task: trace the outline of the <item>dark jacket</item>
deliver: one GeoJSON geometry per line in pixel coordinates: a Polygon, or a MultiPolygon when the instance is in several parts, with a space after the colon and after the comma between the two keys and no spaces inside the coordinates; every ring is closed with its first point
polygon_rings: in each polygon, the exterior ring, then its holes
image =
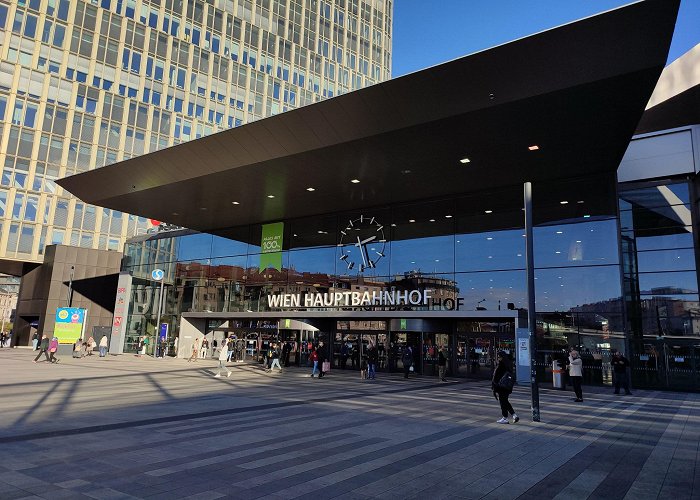
{"type": "Polygon", "coordinates": [[[49,346],[49,338],[47,337],[43,337],[40,345],[41,350],[48,350],[49,346]]]}
{"type": "Polygon", "coordinates": [[[413,356],[412,351],[411,349],[407,347],[404,351],[402,355],[402,361],[404,365],[408,365],[409,366],[413,364],[413,356]]]}
{"type": "Polygon", "coordinates": [[[441,349],[438,353],[438,366],[446,366],[447,359],[443,351],[441,349]]]}
{"type": "Polygon", "coordinates": [[[492,379],[492,386],[494,391],[499,392],[506,392],[508,393],[513,392],[499,387],[498,383],[501,379],[506,373],[510,373],[512,376],[512,364],[509,358],[502,358],[497,366],[492,379]]]}
{"type": "Polygon", "coordinates": [[[378,360],[378,353],[376,347],[371,347],[367,352],[367,360],[369,364],[376,364],[378,360]]]}
{"type": "Polygon", "coordinates": [[[629,365],[629,360],[621,354],[618,354],[613,357],[611,361],[614,372],[623,374],[627,372],[627,368],[629,365]]]}
{"type": "Polygon", "coordinates": [[[327,353],[325,345],[323,346],[319,346],[316,350],[318,357],[318,362],[321,363],[327,360],[327,353]]]}

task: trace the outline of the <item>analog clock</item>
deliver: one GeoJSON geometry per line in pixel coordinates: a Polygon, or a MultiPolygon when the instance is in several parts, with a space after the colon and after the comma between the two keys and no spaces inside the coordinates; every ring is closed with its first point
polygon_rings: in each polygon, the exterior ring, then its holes
{"type": "Polygon", "coordinates": [[[347,269],[351,270],[356,267],[362,272],[366,269],[375,268],[379,260],[385,256],[386,239],[384,233],[384,226],[374,217],[361,216],[357,218],[348,220],[347,226],[340,233],[339,247],[342,253],[339,259],[347,265],[347,269]]]}

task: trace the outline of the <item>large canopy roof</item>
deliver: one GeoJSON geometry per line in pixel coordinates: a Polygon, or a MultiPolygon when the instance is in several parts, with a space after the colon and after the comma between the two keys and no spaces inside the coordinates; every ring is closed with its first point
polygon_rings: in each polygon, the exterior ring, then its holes
{"type": "Polygon", "coordinates": [[[448,196],[531,182],[538,197],[537,184],[615,171],[623,155],[666,60],[679,4],[679,0],[648,0],[626,6],[357,91],[170,148],[60,180],[59,184],[86,202],[213,233],[229,227],[448,196]]]}

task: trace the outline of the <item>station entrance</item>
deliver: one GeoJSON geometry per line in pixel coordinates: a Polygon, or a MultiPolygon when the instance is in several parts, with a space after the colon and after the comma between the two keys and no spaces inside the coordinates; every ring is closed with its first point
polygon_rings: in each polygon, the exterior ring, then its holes
{"type": "Polygon", "coordinates": [[[180,331],[181,352],[188,352],[186,345],[198,338],[207,338],[209,345],[222,345],[224,337],[236,340],[236,359],[262,363],[275,344],[280,352],[282,366],[308,367],[310,351],[323,344],[333,370],[359,370],[367,367],[369,348],[377,347],[377,372],[404,372],[405,353],[409,352],[414,373],[426,376],[437,376],[439,353],[441,347],[447,360],[447,375],[452,377],[489,379],[495,365],[497,351],[509,352],[515,359],[515,332],[518,325],[526,322],[526,318],[519,318],[518,311],[478,312],[465,312],[457,317],[453,314],[424,317],[414,312],[404,312],[401,318],[383,312],[372,314],[366,311],[354,314],[318,311],[320,312],[257,313],[254,318],[250,313],[224,313],[220,315],[189,313],[183,314],[180,331]]]}

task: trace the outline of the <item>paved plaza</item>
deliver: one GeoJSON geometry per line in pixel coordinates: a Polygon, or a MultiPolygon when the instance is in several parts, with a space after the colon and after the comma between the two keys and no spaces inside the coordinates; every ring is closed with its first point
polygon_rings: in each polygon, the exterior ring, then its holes
{"type": "Polygon", "coordinates": [[[584,388],[584,404],[572,403],[572,392],[541,390],[542,423],[531,423],[529,389],[516,387],[511,401],[522,418],[518,424],[496,425],[500,412],[487,383],[456,380],[440,384],[435,377],[404,380],[401,376],[379,374],[377,381],[362,381],[356,372],[334,371],[322,380],[308,378],[308,370],[291,368],[280,374],[266,374],[256,365],[236,364],[230,378],[214,378],[216,361],[156,360],[131,356],[73,359],[63,355],[60,364],[32,363],[33,353],[25,348],[0,350],[0,499],[33,498],[147,498],[396,499],[625,498],[636,499],[671,498],[675,500],[700,498],[700,395],[636,390],[632,397],[614,396],[608,388],[584,388]]]}

